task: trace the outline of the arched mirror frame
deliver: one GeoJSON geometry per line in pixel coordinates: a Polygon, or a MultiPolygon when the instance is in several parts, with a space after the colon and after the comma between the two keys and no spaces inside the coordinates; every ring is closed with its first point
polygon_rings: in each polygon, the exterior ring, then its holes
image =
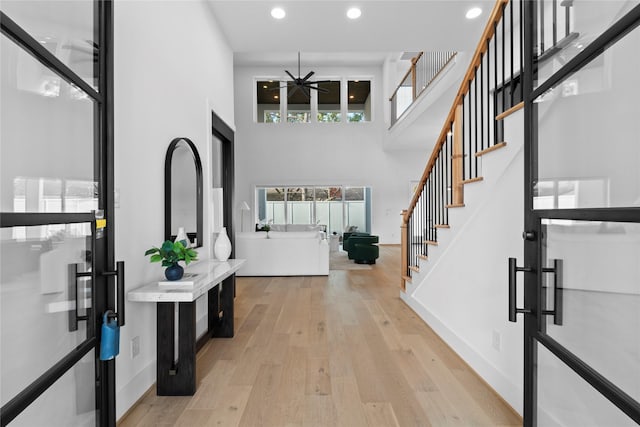
{"type": "MultiPolygon", "coordinates": [[[[173,154],[179,142],[183,141],[187,143],[193,155],[195,165],[196,181],[196,231],[197,247],[203,246],[203,189],[202,166],[201,160],[197,149],[191,140],[185,137],[179,137],[173,139],[168,147],[165,159],[165,240],[169,240],[172,238],[171,227],[171,186],[172,182],[171,175],[173,154]]],[[[191,233],[187,230],[190,240],[194,239],[191,233]]]]}

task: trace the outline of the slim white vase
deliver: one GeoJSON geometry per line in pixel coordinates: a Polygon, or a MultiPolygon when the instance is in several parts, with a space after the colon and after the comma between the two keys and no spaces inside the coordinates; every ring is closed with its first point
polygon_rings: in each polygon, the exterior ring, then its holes
{"type": "Polygon", "coordinates": [[[222,261],[227,261],[231,253],[231,243],[227,235],[226,231],[226,227],[222,227],[220,232],[215,242],[214,247],[214,254],[217,260],[222,261]]]}

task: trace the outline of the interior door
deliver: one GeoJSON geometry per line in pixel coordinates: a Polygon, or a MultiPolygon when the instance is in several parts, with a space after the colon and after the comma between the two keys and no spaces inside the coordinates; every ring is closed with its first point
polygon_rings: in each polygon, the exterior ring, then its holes
{"type": "Polygon", "coordinates": [[[124,304],[115,305],[115,274],[113,260],[113,231],[109,223],[113,215],[112,187],[113,177],[109,71],[111,66],[109,57],[111,3],[99,1],[2,1],[1,6],[0,62],[1,66],[0,147],[0,371],[1,425],[38,426],[42,425],[71,426],[115,425],[115,363],[99,361],[100,328],[104,311],[122,309],[124,304]]]}
{"type": "Polygon", "coordinates": [[[576,1],[571,21],[576,23],[574,42],[554,59],[537,62],[533,60],[541,35],[541,2],[529,2],[527,28],[528,50],[525,77],[525,140],[525,258],[522,266],[510,261],[510,321],[523,312],[525,321],[524,400],[524,426],[628,426],[640,423],[640,210],[640,109],[638,102],[640,91],[637,75],[640,63],[637,53],[640,49],[640,7],[634,2],[588,2],[587,10],[580,10],[576,1]],[[516,288],[524,290],[524,308],[517,307],[516,288]],[[525,288],[516,287],[515,280],[521,271],[525,288]]]}

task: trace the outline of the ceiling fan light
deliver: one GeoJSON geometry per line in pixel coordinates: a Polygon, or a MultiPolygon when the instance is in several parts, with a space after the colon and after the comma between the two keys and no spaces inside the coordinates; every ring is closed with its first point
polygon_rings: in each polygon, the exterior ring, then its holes
{"type": "Polygon", "coordinates": [[[360,17],[362,12],[361,11],[359,8],[354,7],[347,10],[347,17],[350,19],[356,19],[360,17]]]}
{"type": "Polygon", "coordinates": [[[276,7],[271,10],[271,16],[276,19],[282,19],[286,16],[286,12],[282,8],[278,7],[276,7]]]}

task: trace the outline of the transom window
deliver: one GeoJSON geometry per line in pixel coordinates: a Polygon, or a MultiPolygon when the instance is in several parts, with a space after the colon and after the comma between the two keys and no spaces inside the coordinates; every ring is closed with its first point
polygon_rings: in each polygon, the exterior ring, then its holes
{"type": "Polygon", "coordinates": [[[316,78],[318,90],[298,87],[289,81],[277,79],[256,79],[256,123],[312,123],[366,122],[371,121],[371,80],[326,79],[316,78]]]}

